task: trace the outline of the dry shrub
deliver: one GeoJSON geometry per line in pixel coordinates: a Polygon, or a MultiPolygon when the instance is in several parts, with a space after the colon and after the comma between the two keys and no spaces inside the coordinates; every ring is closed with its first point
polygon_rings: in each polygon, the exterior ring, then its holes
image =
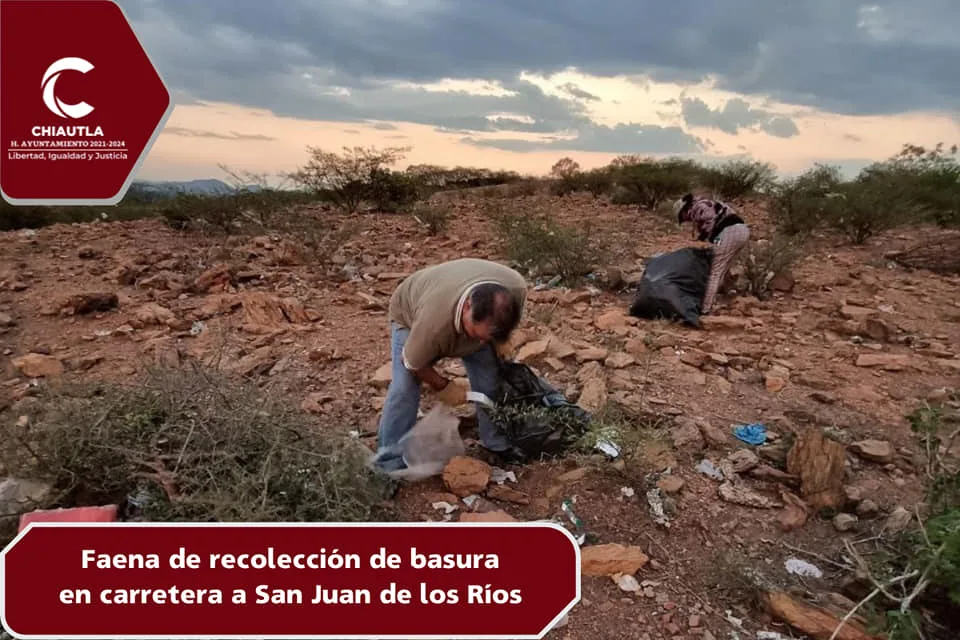
{"type": "Polygon", "coordinates": [[[534,178],[525,178],[501,186],[497,188],[497,193],[503,197],[509,199],[533,196],[545,190],[545,183],[538,179],[534,178]]]}
{"type": "Polygon", "coordinates": [[[360,227],[333,216],[326,216],[316,215],[311,212],[303,212],[287,229],[288,233],[301,244],[306,254],[314,264],[321,266],[328,266],[336,253],[342,248],[343,244],[356,234],[360,227]]]}
{"type": "Polygon", "coordinates": [[[774,167],[768,163],[746,160],[732,160],[717,166],[704,169],[700,176],[700,183],[718,197],[726,200],[741,198],[754,193],[764,193],[774,184],[776,176],[774,167]]]}
{"type": "Polygon", "coordinates": [[[744,271],[745,288],[747,292],[761,299],[768,297],[771,292],[770,284],[774,277],[783,273],[787,273],[796,260],[801,256],[803,245],[802,241],[796,236],[777,233],[772,238],[753,241],[748,244],[741,260],[744,271]]]}
{"type": "Polygon", "coordinates": [[[418,203],[413,210],[412,214],[417,221],[424,227],[429,235],[433,236],[443,231],[447,228],[451,215],[450,209],[445,206],[431,203],[418,203]]]}
{"type": "Polygon", "coordinates": [[[516,215],[497,213],[491,216],[495,224],[498,237],[509,259],[531,275],[558,275],[563,282],[571,283],[591,272],[599,247],[588,231],[584,231],[559,223],[546,215],[522,214],[516,215]]]}
{"type": "Polygon", "coordinates": [[[6,428],[1,459],[12,475],[44,480],[54,488],[46,508],[106,504],[138,507],[140,517],[150,521],[370,521],[380,514],[380,482],[365,467],[367,449],[344,434],[320,431],[313,418],[300,411],[296,401],[243,382],[230,381],[218,373],[195,366],[182,369],[153,371],[131,385],[106,384],[50,387],[35,406],[28,429],[6,428]]]}
{"type": "Polygon", "coordinates": [[[886,254],[889,258],[902,265],[912,269],[923,269],[942,274],[960,274],[960,233],[945,233],[939,236],[912,246],[904,250],[886,254]]]}

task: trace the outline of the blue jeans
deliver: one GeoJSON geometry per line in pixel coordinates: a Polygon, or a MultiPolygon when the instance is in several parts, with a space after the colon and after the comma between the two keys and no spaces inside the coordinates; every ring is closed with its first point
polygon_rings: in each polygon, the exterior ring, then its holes
{"type": "MultiPolygon", "coordinates": [[[[391,341],[392,375],[379,425],[378,438],[377,466],[387,471],[404,469],[399,443],[402,437],[408,433],[417,422],[421,393],[421,382],[403,365],[402,350],[410,332],[396,323],[391,323],[391,341]]],[[[462,359],[469,381],[471,390],[482,393],[493,399],[497,391],[498,377],[496,354],[490,345],[485,345],[482,349],[462,359]]],[[[492,451],[503,451],[509,447],[509,442],[496,428],[486,410],[478,405],[477,412],[480,439],[483,446],[492,451]]]]}

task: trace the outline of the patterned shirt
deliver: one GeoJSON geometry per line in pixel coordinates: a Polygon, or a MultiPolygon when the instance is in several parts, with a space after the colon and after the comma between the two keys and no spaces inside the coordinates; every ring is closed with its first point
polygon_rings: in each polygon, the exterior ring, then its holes
{"type": "Polygon", "coordinates": [[[684,214],[683,218],[685,222],[693,222],[696,226],[702,240],[707,239],[712,231],[717,220],[722,215],[733,213],[735,212],[729,205],[708,199],[696,199],[684,214]],[[717,207],[719,203],[720,212],[718,214],[717,207]]]}

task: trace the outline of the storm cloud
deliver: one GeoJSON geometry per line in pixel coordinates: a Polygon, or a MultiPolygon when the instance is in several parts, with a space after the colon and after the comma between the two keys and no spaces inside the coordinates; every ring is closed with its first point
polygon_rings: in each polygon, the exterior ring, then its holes
{"type": "MultiPolygon", "coordinates": [[[[808,0],[792,3],[751,0],[675,0],[669,3],[630,0],[540,2],[536,0],[289,0],[279,3],[237,0],[119,0],[168,85],[195,100],[224,101],[314,120],[411,122],[474,132],[509,131],[521,134],[554,134],[566,138],[540,146],[618,152],[628,140],[634,153],[671,147],[679,153],[702,144],[681,129],[643,124],[600,127],[584,114],[597,97],[575,85],[562,86],[563,97],[552,96],[519,78],[522,73],[548,74],[571,68],[597,76],[621,75],[682,83],[714,78],[720,89],[843,114],[892,114],[915,110],[960,111],[960,77],[949,63],[960,55],[960,4],[954,0],[879,0],[870,4],[841,0],[808,0]],[[504,85],[507,95],[425,91],[408,85],[445,79],[486,79],[504,85]],[[514,114],[520,118],[490,118],[491,114],[514,114]]],[[[736,98],[715,109],[693,99],[682,103],[684,122],[731,132],[754,127],[774,136],[789,137],[799,132],[790,117],[768,113],[736,98]]],[[[538,143],[519,139],[506,141],[476,140],[477,144],[523,147],[538,143]]]]}

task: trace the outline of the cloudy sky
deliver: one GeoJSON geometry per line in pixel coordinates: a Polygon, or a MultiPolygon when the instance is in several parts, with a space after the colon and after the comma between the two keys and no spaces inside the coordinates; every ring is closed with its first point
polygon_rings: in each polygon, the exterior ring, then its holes
{"type": "Polygon", "coordinates": [[[902,143],[960,142],[960,29],[960,3],[956,0],[882,0],[868,4],[843,0],[310,0],[118,0],[173,94],[177,108],[139,175],[148,180],[222,176],[218,162],[240,170],[275,173],[293,169],[307,159],[306,145],[337,149],[344,145],[411,146],[406,162],[499,167],[544,174],[556,159],[568,154],[587,167],[604,164],[617,154],[677,154],[708,160],[747,155],[772,163],[784,174],[798,173],[816,161],[837,164],[849,171],[897,152],[902,143]]]}

